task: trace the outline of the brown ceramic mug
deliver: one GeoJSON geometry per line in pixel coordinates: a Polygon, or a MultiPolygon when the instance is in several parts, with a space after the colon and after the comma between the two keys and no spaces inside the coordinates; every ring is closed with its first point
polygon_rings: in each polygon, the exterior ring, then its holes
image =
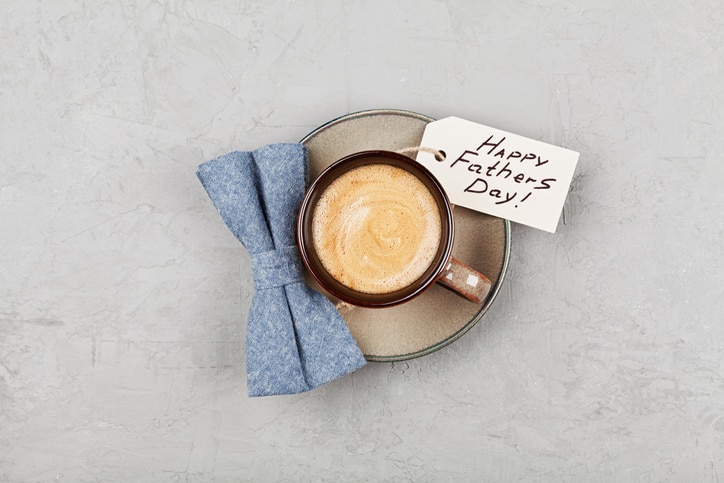
{"type": "Polygon", "coordinates": [[[482,303],[490,290],[491,282],[483,275],[452,257],[454,234],[453,207],[439,181],[424,167],[406,156],[391,151],[363,151],[346,156],[326,168],[309,187],[301,205],[297,225],[298,243],[302,260],[313,278],[329,293],[350,304],[366,307],[388,307],[408,301],[422,293],[435,282],[439,282],[473,302],[482,303]]]}

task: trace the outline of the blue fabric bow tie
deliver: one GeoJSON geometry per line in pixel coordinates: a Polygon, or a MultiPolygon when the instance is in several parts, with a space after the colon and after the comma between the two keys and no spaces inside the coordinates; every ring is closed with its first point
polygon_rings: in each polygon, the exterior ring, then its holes
{"type": "Polygon", "coordinates": [[[305,285],[294,230],[297,213],[304,195],[307,166],[307,150],[302,144],[272,144],[251,152],[233,152],[200,165],[197,175],[227,226],[249,251],[255,288],[247,320],[247,382],[250,396],[259,396],[297,393],[309,390],[362,367],[365,361],[346,324],[333,305],[327,298],[305,285]]]}

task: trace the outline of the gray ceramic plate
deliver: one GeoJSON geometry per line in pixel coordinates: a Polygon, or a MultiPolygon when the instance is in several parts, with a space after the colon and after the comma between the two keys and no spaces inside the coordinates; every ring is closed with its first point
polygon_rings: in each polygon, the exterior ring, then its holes
{"type": "MultiPolygon", "coordinates": [[[[378,309],[343,307],[340,311],[366,358],[372,361],[400,361],[425,355],[452,343],[464,334],[480,320],[491,305],[499,290],[507,268],[510,250],[510,223],[506,220],[479,213],[460,207],[455,207],[456,236],[453,255],[487,276],[493,282],[493,288],[482,306],[472,303],[437,284],[413,300],[397,307],[378,309]]],[[[420,114],[397,110],[373,110],[350,114],[324,124],[301,140],[309,149],[310,180],[314,179],[329,164],[351,153],[373,149],[396,150],[419,145],[426,124],[434,119],[420,114]]],[[[325,292],[308,277],[307,281],[337,304],[336,299],[325,292]]]]}

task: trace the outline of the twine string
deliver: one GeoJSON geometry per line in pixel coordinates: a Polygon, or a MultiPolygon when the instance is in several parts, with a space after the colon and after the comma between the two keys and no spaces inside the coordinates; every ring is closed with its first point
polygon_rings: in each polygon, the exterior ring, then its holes
{"type": "Polygon", "coordinates": [[[339,300],[335,306],[335,308],[340,312],[345,311],[349,311],[355,309],[355,306],[344,301],[340,300],[340,302],[339,300]]]}
{"type": "Polygon", "coordinates": [[[413,147],[410,147],[398,150],[396,153],[411,157],[416,154],[420,152],[425,152],[433,155],[437,161],[444,161],[446,157],[446,153],[444,151],[422,146],[417,146],[413,147]]]}

